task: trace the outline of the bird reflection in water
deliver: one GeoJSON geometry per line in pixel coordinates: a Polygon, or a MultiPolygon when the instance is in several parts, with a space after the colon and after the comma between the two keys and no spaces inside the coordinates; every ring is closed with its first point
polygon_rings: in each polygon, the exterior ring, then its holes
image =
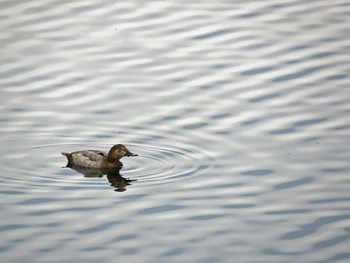
{"type": "Polygon", "coordinates": [[[73,165],[68,165],[65,167],[68,167],[84,175],[84,177],[95,177],[100,178],[106,175],[109,182],[112,187],[114,187],[116,192],[122,192],[126,191],[127,186],[131,185],[132,183],[133,182],[138,180],[129,179],[124,177],[120,174],[121,167],[119,168],[100,169],[98,168],[89,168],[73,165]]]}

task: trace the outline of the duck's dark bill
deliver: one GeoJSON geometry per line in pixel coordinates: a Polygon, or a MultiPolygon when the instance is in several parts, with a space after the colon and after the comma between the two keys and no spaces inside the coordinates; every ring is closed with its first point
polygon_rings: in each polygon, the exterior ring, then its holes
{"type": "Polygon", "coordinates": [[[128,157],[135,156],[139,156],[136,154],[132,153],[128,151],[128,153],[127,151],[125,155],[128,157]]]}

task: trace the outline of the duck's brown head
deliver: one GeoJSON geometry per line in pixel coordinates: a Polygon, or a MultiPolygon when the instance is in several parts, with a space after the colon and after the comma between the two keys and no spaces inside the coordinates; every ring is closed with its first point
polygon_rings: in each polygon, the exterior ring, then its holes
{"type": "Polygon", "coordinates": [[[107,156],[107,160],[109,161],[113,161],[118,160],[125,156],[129,157],[130,156],[137,156],[137,154],[135,154],[129,151],[125,146],[121,144],[116,144],[118,145],[114,145],[110,150],[107,156]]]}

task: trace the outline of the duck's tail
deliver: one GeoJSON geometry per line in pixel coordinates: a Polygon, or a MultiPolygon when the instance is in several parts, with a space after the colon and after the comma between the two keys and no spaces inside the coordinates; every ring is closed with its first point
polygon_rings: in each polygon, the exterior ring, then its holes
{"type": "Polygon", "coordinates": [[[70,153],[65,152],[61,152],[61,154],[67,157],[68,161],[67,167],[68,166],[70,166],[74,164],[72,154],[70,153]]]}

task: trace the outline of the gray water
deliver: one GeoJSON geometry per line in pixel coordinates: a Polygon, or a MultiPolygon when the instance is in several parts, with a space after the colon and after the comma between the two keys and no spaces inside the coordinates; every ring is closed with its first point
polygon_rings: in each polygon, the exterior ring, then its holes
{"type": "Polygon", "coordinates": [[[0,92],[1,173],[0,178],[0,262],[295,262],[349,262],[350,258],[350,102],[350,2],[346,0],[303,1],[293,0],[267,1],[138,1],[7,1],[0,3],[0,43],[1,47],[0,92]],[[124,166],[119,175],[87,176],[65,167],[66,161],[60,152],[90,149],[107,150],[116,143],[123,143],[140,157],[124,158],[124,166]]]}

